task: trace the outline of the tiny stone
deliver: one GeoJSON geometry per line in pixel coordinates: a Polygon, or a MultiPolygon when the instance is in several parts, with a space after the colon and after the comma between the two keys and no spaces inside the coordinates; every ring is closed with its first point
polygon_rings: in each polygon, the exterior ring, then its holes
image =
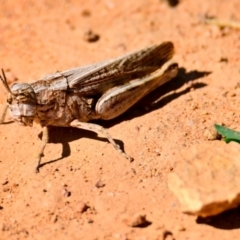
{"type": "Polygon", "coordinates": [[[63,188],[62,190],[62,194],[64,197],[68,197],[71,196],[71,192],[66,189],[67,188],[63,188]]]}
{"type": "Polygon", "coordinates": [[[9,183],[7,179],[3,181],[2,184],[3,185],[5,185],[9,183]]]}
{"type": "Polygon", "coordinates": [[[100,179],[95,185],[96,188],[101,188],[105,186],[105,185],[100,179]]]}
{"type": "Polygon", "coordinates": [[[162,239],[165,240],[174,240],[174,238],[172,232],[166,229],[163,229],[162,234],[162,239]]]}
{"type": "Polygon", "coordinates": [[[166,3],[167,1],[170,7],[175,7],[179,4],[179,0],[166,0],[166,3]]]}
{"type": "Polygon", "coordinates": [[[92,31],[93,30],[89,30],[85,32],[84,36],[84,40],[88,42],[95,42],[99,40],[100,36],[92,31]]]}
{"type": "Polygon", "coordinates": [[[209,112],[205,111],[204,112],[203,110],[202,115],[209,115],[209,112]]]}
{"type": "Polygon", "coordinates": [[[192,110],[195,110],[199,108],[198,103],[192,103],[190,106],[192,110]]]}
{"type": "Polygon", "coordinates": [[[87,9],[84,9],[82,12],[82,16],[84,17],[88,17],[91,16],[91,12],[87,9]]]}
{"type": "Polygon", "coordinates": [[[232,92],[230,95],[230,97],[235,97],[236,95],[236,93],[232,92]]]}
{"type": "Polygon", "coordinates": [[[88,223],[90,223],[90,224],[94,222],[92,219],[88,219],[88,223]]]}
{"type": "Polygon", "coordinates": [[[205,139],[210,140],[215,140],[220,139],[220,136],[214,127],[215,126],[212,126],[210,127],[206,129],[205,128],[204,135],[203,133],[205,139]]]}
{"type": "Polygon", "coordinates": [[[58,219],[58,216],[56,215],[54,215],[52,216],[50,221],[54,223],[56,223],[58,219]]]}
{"type": "Polygon", "coordinates": [[[176,228],[178,231],[186,231],[186,228],[182,225],[177,225],[176,228]]]}
{"type": "Polygon", "coordinates": [[[3,192],[6,192],[10,190],[10,187],[8,186],[4,186],[2,189],[3,192]]]}
{"type": "Polygon", "coordinates": [[[85,212],[89,207],[88,208],[87,204],[81,201],[81,203],[80,201],[77,205],[77,211],[81,213],[85,212]]]}
{"type": "Polygon", "coordinates": [[[127,217],[129,218],[124,219],[124,223],[129,226],[132,227],[140,227],[148,223],[148,221],[146,219],[146,215],[140,214],[135,214],[132,216],[127,217]]]}
{"type": "Polygon", "coordinates": [[[221,57],[219,61],[220,62],[228,63],[228,58],[226,57],[221,57]]]}

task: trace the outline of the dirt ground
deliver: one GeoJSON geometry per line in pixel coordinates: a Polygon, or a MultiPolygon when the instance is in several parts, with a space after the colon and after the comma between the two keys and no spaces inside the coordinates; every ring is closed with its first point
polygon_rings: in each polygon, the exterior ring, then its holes
{"type": "MultiPolygon", "coordinates": [[[[122,116],[112,121],[100,122],[135,161],[131,163],[118,154],[105,138],[87,131],[68,128],[53,128],[50,133],[50,144],[47,145],[39,173],[35,174],[36,157],[41,145],[41,126],[24,127],[12,122],[8,114],[6,124],[0,125],[0,183],[1,191],[0,214],[0,239],[119,239],[123,240],[168,239],[192,239],[196,240],[225,239],[239,239],[240,233],[239,208],[209,219],[202,219],[182,213],[178,200],[167,187],[167,174],[174,170],[180,160],[178,154],[181,150],[206,141],[203,131],[214,123],[224,124],[235,129],[240,129],[239,107],[240,97],[240,31],[229,27],[221,28],[217,26],[204,23],[204,16],[210,16],[218,19],[239,21],[240,0],[223,1],[215,0],[203,0],[199,1],[181,0],[176,7],[170,7],[166,1],[154,0],[125,1],[99,0],[45,0],[41,1],[25,0],[7,0],[0,3],[0,67],[5,69],[9,83],[18,82],[31,82],[52,72],[73,68],[116,57],[164,41],[172,41],[176,49],[175,59],[178,63],[180,68],[178,76],[171,82],[158,89],[122,116]],[[142,215],[147,219],[141,227],[134,227],[134,221],[141,219],[142,215]]],[[[0,86],[0,110],[3,110],[7,92],[5,88],[0,86]]]]}

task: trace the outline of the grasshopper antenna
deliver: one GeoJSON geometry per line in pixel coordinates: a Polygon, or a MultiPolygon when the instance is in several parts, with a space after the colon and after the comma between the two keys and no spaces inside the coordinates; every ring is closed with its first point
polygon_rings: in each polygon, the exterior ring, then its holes
{"type": "MultiPolygon", "coordinates": [[[[3,83],[3,84],[7,90],[11,95],[13,95],[11,91],[7,82],[7,79],[4,71],[2,68],[2,75],[0,75],[0,78],[3,83]]],[[[8,105],[6,104],[3,111],[2,115],[0,119],[0,124],[2,124],[4,122],[6,115],[8,107],[8,105]]]]}
{"type": "Polygon", "coordinates": [[[4,71],[2,68],[2,75],[0,75],[0,78],[3,84],[7,90],[12,96],[14,94],[12,93],[10,87],[9,89],[9,85],[8,85],[6,76],[4,71]]]}

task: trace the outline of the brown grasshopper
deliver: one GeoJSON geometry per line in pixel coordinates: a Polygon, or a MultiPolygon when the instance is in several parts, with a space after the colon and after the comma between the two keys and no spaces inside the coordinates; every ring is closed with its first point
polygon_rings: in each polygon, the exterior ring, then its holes
{"type": "Polygon", "coordinates": [[[42,147],[38,155],[38,161],[36,171],[38,172],[42,156],[46,145],[48,141],[48,126],[73,127],[88,130],[104,135],[115,148],[119,152],[126,158],[132,161],[133,159],[120,149],[114,140],[102,126],[88,122],[95,119],[109,120],[117,117],[122,114],[146,95],[155,89],[176,76],[178,71],[178,65],[171,60],[174,53],[174,45],[170,42],[164,42],[164,43],[140,50],[121,57],[90,65],[52,74],[32,83],[14,83],[10,89],[3,69],[0,78],[8,92],[7,105],[0,121],[1,124],[4,120],[8,106],[14,120],[25,126],[32,126],[33,122],[39,123],[43,128],[42,147]]]}

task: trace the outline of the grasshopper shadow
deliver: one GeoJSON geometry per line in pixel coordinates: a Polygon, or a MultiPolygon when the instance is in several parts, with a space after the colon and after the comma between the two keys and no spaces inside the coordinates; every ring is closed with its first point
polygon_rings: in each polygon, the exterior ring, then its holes
{"type": "MultiPolygon", "coordinates": [[[[39,165],[39,169],[45,165],[53,163],[61,160],[71,155],[71,151],[69,143],[73,141],[79,140],[81,138],[89,138],[93,140],[96,140],[109,143],[107,139],[103,137],[100,137],[94,132],[89,131],[81,129],[69,127],[49,127],[49,139],[48,143],[54,144],[58,144],[61,143],[62,145],[62,150],[61,157],[60,157],[56,159],[45,162],[43,162],[39,165]]],[[[120,147],[120,148],[124,150],[124,145],[122,141],[114,139],[114,140],[120,147]]],[[[42,132],[37,136],[41,139],[42,139],[42,132]]]]}
{"type": "MultiPolygon", "coordinates": [[[[99,124],[105,128],[109,128],[121,122],[129,120],[146,114],[162,107],[166,104],[186,93],[189,92],[191,87],[193,87],[196,89],[201,88],[207,85],[203,83],[198,83],[194,84],[194,80],[204,77],[210,74],[212,72],[201,71],[193,70],[195,71],[186,72],[185,68],[180,68],[177,76],[169,82],[160,87],[152,92],[141,100],[131,108],[125,113],[115,119],[106,121],[102,120],[94,121],[92,122],[99,124]],[[178,89],[192,80],[192,86],[187,88],[179,92],[174,92],[174,91],[178,89]],[[167,95],[166,94],[170,92],[174,93],[167,95]],[[161,100],[156,102],[159,98],[161,100]]],[[[49,127],[49,143],[61,143],[63,147],[61,157],[57,158],[57,159],[46,162],[40,164],[40,168],[45,165],[58,161],[70,156],[71,152],[69,142],[77,140],[81,138],[88,138],[99,141],[108,142],[107,138],[98,137],[98,135],[94,132],[89,131],[76,128],[71,128],[49,127]]],[[[122,141],[114,139],[123,151],[124,149],[124,145],[122,141]]],[[[42,132],[39,135],[40,140],[42,137],[42,132]]]]}

